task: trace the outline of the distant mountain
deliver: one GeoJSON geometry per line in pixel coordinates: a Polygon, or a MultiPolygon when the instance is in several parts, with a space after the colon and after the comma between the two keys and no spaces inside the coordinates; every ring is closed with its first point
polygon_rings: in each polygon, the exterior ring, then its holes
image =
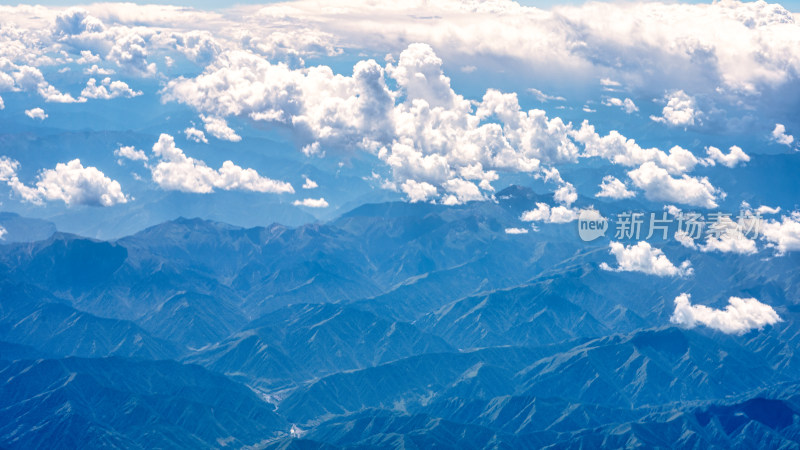
{"type": "Polygon", "coordinates": [[[168,342],[155,338],[135,324],[124,320],[101,318],[78,310],[33,288],[9,282],[1,282],[0,287],[0,341],[30,346],[39,352],[52,355],[93,357],[120,356],[150,359],[166,359],[176,357],[180,352],[176,346],[168,342]]]}
{"type": "Polygon", "coordinates": [[[244,376],[256,385],[271,379],[273,384],[280,379],[302,381],[337,372],[366,368],[418,354],[445,352],[453,350],[441,338],[421,332],[409,323],[387,321],[370,313],[339,304],[299,304],[279,309],[248,324],[243,332],[218,344],[202,350],[189,357],[188,361],[201,364],[218,372],[236,376],[244,376]]]}
{"type": "Polygon", "coordinates": [[[69,358],[60,360],[20,361],[13,363],[0,363],[0,377],[6,381],[0,386],[0,445],[6,448],[92,448],[101,447],[154,448],[158,447],[215,448],[225,445],[236,446],[252,445],[267,439],[287,434],[290,426],[274,412],[274,408],[257,397],[252,391],[197,366],[185,366],[172,361],[136,362],[118,358],[102,359],[69,358]]]}
{"type": "Polygon", "coordinates": [[[56,226],[51,222],[44,220],[23,217],[15,213],[7,212],[0,212],[0,244],[20,242],[30,242],[47,239],[56,232],[56,226]]]}
{"type": "Polygon", "coordinates": [[[460,348],[466,348],[511,345],[539,346],[561,342],[577,338],[598,337],[607,334],[609,330],[590,314],[557,291],[553,291],[545,282],[529,286],[495,291],[482,295],[459,300],[421,318],[415,323],[422,329],[445,338],[448,342],[460,348]]]}
{"type": "MultiPolygon", "coordinates": [[[[602,270],[601,263],[616,264],[608,246],[610,236],[586,243],[572,225],[540,224],[533,230],[519,216],[538,202],[554,205],[553,197],[514,185],[497,193],[493,200],[456,205],[395,202],[362,205],[329,222],[290,227],[276,224],[246,228],[198,218],[179,218],[110,242],[56,232],[42,241],[0,244],[0,380],[0,447],[38,447],[57,441],[68,447],[111,447],[422,448],[772,447],[789,449],[798,446],[800,347],[800,254],[794,251],[778,257],[770,247],[747,255],[692,250],[672,241],[653,243],[675,264],[691,261],[693,276],[657,277],[646,273],[602,270]],[[753,297],[774,308],[783,321],[739,335],[700,326],[688,330],[670,325],[676,295],[690,293],[694,304],[724,310],[730,296],[753,297]],[[527,234],[505,234],[507,227],[526,227],[527,234]]],[[[610,214],[637,204],[610,200],[600,205],[610,214]]],[[[575,205],[588,205],[596,200],[579,197],[575,205]]]]}

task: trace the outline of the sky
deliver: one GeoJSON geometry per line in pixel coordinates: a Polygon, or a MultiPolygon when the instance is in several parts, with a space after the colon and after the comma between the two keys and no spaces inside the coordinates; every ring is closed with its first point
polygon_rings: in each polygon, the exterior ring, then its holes
{"type": "Polygon", "coordinates": [[[0,145],[0,196],[3,210],[52,220],[64,230],[100,237],[116,237],[179,215],[199,216],[248,226],[275,221],[290,224],[329,219],[363,203],[394,200],[452,205],[491,200],[506,185],[521,184],[552,195],[554,204],[532,208],[529,222],[575,219],[579,197],[598,207],[609,202],[637,202],[657,209],[780,208],[792,224],[798,191],[780,174],[797,164],[800,88],[800,16],[778,4],[727,0],[715,3],[578,3],[551,8],[521,5],[507,0],[394,4],[351,0],[322,6],[314,1],[251,4],[228,8],[99,3],[79,6],[3,6],[0,27],[0,125],[6,131],[0,145]]]}
{"type": "MultiPolygon", "coordinates": [[[[224,9],[234,5],[255,5],[271,3],[279,3],[274,1],[254,0],[248,0],[232,2],[222,2],[210,0],[195,0],[191,1],[187,0],[180,1],[162,0],[151,0],[149,1],[134,1],[128,2],[145,5],[149,4],[172,5],[176,5],[193,7],[199,9],[224,9]]],[[[0,5],[40,5],[65,7],[84,4],[83,2],[76,2],[68,0],[17,1],[5,1],[0,1],[0,5]]],[[[550,8],[554,6],[565,5],[580,5],[587,2],[583,0],[555,1],[548,0],[523,0],[518,3],[527,6],[531,6],[541,8],[550,8]]],[[[788,10],[794,12],[800,12],[800,0],[786,0],[779,3],[788,10]]],[[[694,0],[682,3],[696,4],[703,3],[710,4],[710,1],[694,0]]],[[[122,1],[109,3],[127,3],[122,1]]],[[[678,2],[665,2],[668,3],[680,3],[678,2]]]]}

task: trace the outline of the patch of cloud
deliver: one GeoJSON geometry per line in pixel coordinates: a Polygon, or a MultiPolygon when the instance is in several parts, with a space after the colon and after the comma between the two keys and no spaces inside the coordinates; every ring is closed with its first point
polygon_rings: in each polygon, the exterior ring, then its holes
{"type": "Polygon", "coordinates": [[[706,252],[715,251],[724,253],[753,254],[757,252],[757,248],[755,240],[751,239],[744,235],[740,226],[729,217],[725,215],[718,215],[717,219],[709,222],[709,227],[705,242],[700,248],[701,251],[706,252]]]}
{"type": "Polygon", "coordinates": [[[312,208],[327,208],[329,205],[327,201],[323,198],[316,199],[310,198],[306,198],[302,200],[295,200],[292,205],[298,206],[302,206],[312,208]]]}
{"type": "Polygon", "coordinates": [[[654,162],[646,162],[636,169],[632,170],[628,174],[635,186],[643,190],[647,198],[654,201],[660,201],[683,204],[708,208],[716,208],[718,205],[716,201],[717,197],[721,193],[704,177],[691,177],[685,174],[678,178],[672,177],[666,169],[659,167],[654,162]]]}
{"type": "Polygon", "coordinates": [[[207,144],[208,140],[205,135],[204,132],[193,127],[189,127],[184,130],[185,137],[192,141],[199,143],[203,143],[207,144]]]}
{"type": "Polygon", "coordinates": [[[694,249],[698,248],[695,241],[685,230],[678,230],[674,235],[675,240],[679,242],[683,246],[687,248],[694,249]]]}
{"type": "Polygon", "coordinates": [[[609,246],[611,254],[616,258],[617,264],[617,268],[612,268],[606,263],[601,263],[600,268],[604,270],[620,272],[638,272],[663,277],[668,276],[673,277],[677,276],[682,277],[693,275],[693,270],[691,266],[691,262],[687,260],[681,263],[680,266],[675,266],[660,249],[651,247],[649,243],[645,241],[641,241],[636,244],[628,246],[618,242],[611,242],[609,246]]]}
{"type": "Polygon", "coordinates": [[[245,169],[235,164],[230,160],[223,162],[222,167],[217,170],[207,166],[205,162],[186,156],[180,148],[176,147],[173,137],[167,134],[161,134],[158,141],[154,145],[152,150],[157,160],[156,164],[150,166],[153,181],[163,189],[195,193],[212,193],[214,189],[250,191],[268,193],[294,193],[293,187],[287,182],[273,180],[262,176],[252,168],[245,169]]]}
{"type": "Polygon", "coordinates": [[[629,98],[622,99],[614,97],[608,97],[603,100],[603,104],[610,107],[616,107],[620,108],[629,114],[639,111],[639,109],[631,99],[629,98]]]}
{"type": "Polygon", "coordinates": [[[97,206],[111,206],[121,203],[125,203],[129,200],[123,193],[118,182],[109,178],[105,174],[95,167],[84,167],[78,158],[65,163],[58,163],[54,169],[43,170],[38,176],[34,186],[27,186],[20,181],[16,173],[19,163],[2,156],[0,160],[0,181],[5,181],[11,188],[23,201],[36,204],[41,204],[45,201],[62,201],[68,206],[80,205],[97,206]]]}
{"type": "Polygon", "coordinates": [[[529,88],[528,90],[535,98],[541,102],[554,101],[565,101],[566,99],[560,96],[554,96],[546,94],[539,90],[534,88],[529,88]]]}
{"type": "Polygon", "coordinates": [[[734,145],[730,147],[729,152],[727,155],[717,148],[712,146],[707,147],[706,152],[708,158],[704,161],[710,165],[714,165],[718,163],[729,168],[733,168],[740,163],[745,163],[750,161],[750,156],[745,153],[740,147],[734,145]]]}
{"type": "Polygon", "coordinates": [[[309,178],[308,177],[304,177],[304,183],[302,186],[303,189],[308,189],[306,190],[314,189],[318,187],[318,183],[317,183],[309,178]]]}
{"type": "Polygon", "coordinates": [[[111,75],[115,73],[114,69],[109,69],[100,67],[96,64],[94,64],[90,67],[84,69],[84,74],[91,75],[111,75]]]}
{"type": "Polygon", "coordinates": [[[800,251],[800,212],[794,211],[789,215],[782,216],[781,220],[771,220],[762,222],[760,231],[760,235],[768,242],[768,246],[776,249],[780,256],[788,252],[795,251],[800,251]]]}
{"type": "Polygon", "coordinates": [[[671,323],[690,329],[700,325],[729,334],[741,335],[755,329],[761,330],[768,325],[774,325],[782,320],[772,307],[753,298],[730,297],[724,310],[717,309],[702,305],[692,305],[690,301],[691,295],[684,293],[675,298],[675,309],[670,319],[671,323]]]}
{"type": "Polygon", "coordinates": [[[771,139],[775,142],[782,145],[791,146],[794,141],[794,136],[786,134],[786,130],[783,124],[777,123],[771,134],[771,139]]]}
{"type": "Polygon", "coordinates": [[[629,190],[625,184],[614,176],[609,175],[604,177],[600,185],[600,192],[594,195],[597,197],[603,197],[615,199],[622,199],[631,198],[636,195],[634,192],[629,190]]]}
{"type": "Polygon", "coordinates": [[[143,150],[137,150],[132,146],[122,146],[114,151],[114,155],[120,158],[118,160],[118,164],[122,165],[125,159],[133,161],[148,161],[148,157],[143,150]]]}
{"type": "Polygon", "coordinates": [[[698,109],[695,99],[687,94],[682,90],[677,90],[665,95],[666,104],[662,111],[662,116],[649,116],[654,121],[664,123],[671,126],[677,126],[684,127],[693,126],[697,123],[699,126],[699,119],[702,114],[698,109]]]}
{"type": "Polygon", "coordinates": [[[205,130],[213,136],[221,140],[226,140],[232,142],[237,142],[241,141],[241,137],[231,128],[230,128],[225,120],[221,118],[202,115],[200,117],[204,124],[205,130]]]}
{"type": "Polygon", "coordinates": [[[580,214],[580,211],[562,205],[551,207],[546,203],[540,202],[536,202],[536,208],[524,212],[519,219],[525,222],[563,223],[568,223],[577,219],[580,214]]]}
{"type": "Polygon", "coordinates": [[[142,91],[135,91],[128,86],[128,84],[122,81],[111,81],[111,78],[105,77],[98,86],[96,78],[90,78],[87,83],[81,94],[81,98],[96,99],[102,99],[106,100],[121,97],[130,98],[142,95],[142,91]]]}
{"type": "Polygon", "coordinates": [[[34,108],[27,110],[24,111],[25,115],[32,119],[41,120],[45,120],[48,116],[45,111],[41,108],[37,107],[38,108],[34,108]]]}
{"type": "Polygon", "coordinates": [[[505,228],[504,232],[507,234],[517,235],[518,234],[526,234],[530,231],[529,230],[525,228],[520,228],[513,227],[509,228],[505,228]]]}

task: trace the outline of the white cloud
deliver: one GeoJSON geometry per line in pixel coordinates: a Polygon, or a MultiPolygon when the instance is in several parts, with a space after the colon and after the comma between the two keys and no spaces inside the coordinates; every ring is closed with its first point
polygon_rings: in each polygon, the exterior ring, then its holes
{"type": "Polygon", "coordinates": [[[90,78],[85,87],[81,93],[81,97],[92,99],[104,99],[106,100],[121,97],[132,98],[143,94],[141,91],[135,91],[128,86],[124,81],[112,81],[107,77],[102,80],[99,86],[95,78],[90,78]]]}
{"type": "MultiPolygon", "coordinates": [[[[80,53],[81,56],[77,59],[76,58],[76,63],[81,64],[89,64],[101,62],[102,58],[98,55],[93,54],[90,50],[81,50],[80,53]]],[[[97,66],[96,64],[92,67],[96,68],[97,66]]]]}
{"type": "Polygon", "coordinates": [[[97,65],[98,64],[94,64],[90,67],[84,69],[84,73],[88,75],[111,75],[116,72],[112,69],[102,68],[97,65]]]}
{"type": "Polygon", "coordinates": [[[754,298],[748,298],[730,297],[724,310],[711,308],[704,305],[691,305],[689,294],[684,293],[675,298],[675,310],[670,318],[670,322],[686,328],[693,328],[700,324],[727,334],[735,334],[742,335],[754,329],[762,329],[767,325],[774,325],[782,320],[771,306],[760,302],[754,298]]]}
{"type": "Polygon", "coordinates": [[[48,117],[48,116],[42,108],[36,107],[38,108],[28,109],[30,110],[25,110],[25,115],[32,119],[44,120],[44,119],[48,117]]]}
{"type": "Polygon", "coordinates": [[[604,177],[600,185],[601,190],[594,196],[599,197],[606,197],[614,199],[624,199],[634,197],[635,193],[629,190],[623,182],[613,176],[609,175],[604,177]]]}
{"type": "Polygon", "coordinates": [[[629,98],[621,99],[613,97],[608,97],[603,100],[603,105],[617,107],[623,109],[628,115],[639,110],[633,101],[629,98]]]}
{"type": "Polygon", "coordinates": [[[705,242],[700,248],[702,252],[716,251],[724,253],[753,254],[757,252],[756,242],[743,234],[738,224],[726,216],[720,216],[715,220],[709,222],[709,227],[705,242]]]}
{"type": "Polygon", "coordinates": [[[5,237],[7,233],[7,230],[2,226],[0,226],[0,240],[5,240],[5,237]]]}
{"type": "Polygon", "coordinates": [[[778,123],[773,130],[771,136],[773,141],[777,143],[782,145],[791,146],[794,141],[794,136],[786,134],[786,130],[784,125],[778,123]]]}
{"type": "Polygon", "coordinates": [[[551,207],[545,203],[537,202],[535,209],[523,212],[519,220],[526,222],[562,223],[572,222],[577,219],[581,211],[564,206],[559,206],[551,207]]]}
{"type": "Polygon", "coordinates": [[[188,139],[198,143],[209,143],[203,131],[197,129],[193,127],[189,127],[184,130],[184,132],[187,138],[188,139]]]}
{"type": "Polygon", "coordinates": [[[202,115],[200,117],[203,122],[204,122],[205,130],[218,139],[225,140],[233,142],[237,142],[241,141],[241,137],[231,128],[227,124],[225,120],[221,118],[202,115]]]}
{"type": "MultiPolygon", "coordinates": [[[[337,75],[327,66],[294,69],[286,64],[275,64],[253,53],[241,51],[223,51],[198,77],[172,79],[162,92],[164,100],[186,103],[202,114],[208,132],[225,139],[240,139],[224,120],[232,116],[246,116],[253,120],[285,123],[293,127],[305,155],[324,157],[326,148],[360,149],[376,155],[392,170],[390,185],[415,194],[414,201],[441,196],[444,203],[460,203],[486,197],[498,172],[523,172],[539,174],[556,164],[577,163],[579,157],[602,157],[633,168],[651,161],[672,175],[683,175],[702,162],[688,150],[675,146],[667,152],[654,148],[645,148],[615,131],[601,137],[587,121],[577,130],[558,117],[552,118],[540,110],[523,111],[516,95],[489,89],[480,101],[472,102],[455,93],[442,69],[442,60],[426,44],[411,44],[384,68],[372,60],[356,63],[352,76],[337,75]],[[425,186],[425,193],[411,188],[425,186]],[[582,153],[575,142],[584,146],[582,153]]],[[[706,187],[707,179],[683,178],[671,183],[672,187],[706,187]]],[[[700,198],[703,204],[711,204],[707,198],[700,198]]]]}
{"type": "Polygon", "coordinates": [[[310,198],[306,198],[301,201],[299,200],[295,200],[292,205],[298,206],[302,206],[312,208],[325,208],[329,206],[328,202],[323,198],[316,199],[310,198]]]}
{"type": "Polygon", "coordinates": [[[137,150],[132,146],[123,146],[113,151],[115,155],[119,157],[118,163],[121,165],[123,164],[122,158],[134,161],[148,161],[148,157],[143,150],[137,150]]]}
{"type": "Polygon", "coordinates": [[[44,201],[62,201],[68,206],[78,205],[101,206],[112,206],[119,203],[125,203],[129,200],[122,192],[120,184],[116,181],[109,178],[95,167],[84,167],[78,158],[66,163],[58,163],[55,169],[46,169],[40,173],[34,186],[30,187],[23,184],[18,178],[16,173],[19,163],[2,156],[0,160],[0,180],[5,181],[22,200],[31,203],[40,204],[44,201]]]}
{"type": "Polygon", "coordinates": [[[679,175],[693,170],[699,161],[690,151],[678,146],[673,146],[667,153],[656,148],[642,148],[633,139],[629,139],[613,129],[608,135],[601,137],[588,122],[584,121],[579,129],[570,131],[571,136],[578,142],[584,145],[584,151],[580,156],[587,157],[602,157],[614,163],[630,167],[641,165],[647,162],[651,162],[674,175],[679,175]]]}
{"type": "Polygon", "coordinates": [[[766,205],[762,205],[757,208],[756,211],[759,215],[773,215],[778,213],[782,210],[781,209],[780,207],[770,207],[766,205]]]}
{"type": "Polygon", "coordinates": [[[305,180],[303,185],[302,186],[303,189],[314,189],[318,187],[318,184],[314,181],[308,178],[309,177],[304,177],[305,180]]]}
{"type": "Polygon", "coordinates": [[[628,174],[635,186],[643,190],[647,198],[654,201],[664,201],[708,208],[717,208],[716,197],[718,192],[705,177],[701,178],[693,177],[684,174],[681,178],[675,178],[670,175],[667,170],[657,166],[652,162],[646,162],[636,169],[632,170],[628,174]]]}
{"type": "Polygon", "coordinates": [[[410,202],[414,203],[427,200],[439,194],[436,187],[426,182],[418,182],[412,179],[408,179],[402,184],[400,188],[408,197],[410,202]]]}
{"type": "Polygon", "coordinates": [[[216,170],[209,167],[202,161],[186,156],[183,151],[175,146],[173,137],[167,134],[161,134],[158,141],[153,147],[153,152],[159,162],[150,168],[153,180],[163,189],[197,193],[211,193],[216,188],[226,190],[239,190],[275,193],[293,193],[294,189],[289,183],[270,179],[260,175],[255,170],[250,168],[244,169],[230,161],[225,161],[220,169],[216,170]]]}
{"type": "Polygon", "coordinates": [[[773,220],[762,222],[760,231],[763,238],[769,243],[768,245],[776,249],[781,255],[791,251],[800,251],[800,212],[795,211],[791,215],[782,217],[780,221],[773,220]]]}
{"type": "Polygon", "coordinates": [[[28,65],[18,65],[6,58],[0,56],[0,91],[5,90],[31,92],[35,92],[47,102],[64,103],[70,103],[81,102],[82,100],[76,99],[67,93],[63,93],[54,87],[46,81],[42,73],[38,68],[28,65]]]}
{"type": "Polygon", "coordinates": [[[541,102],[554,101],[565,101],[566,99],[560,96],[554,96],[546,94],[539,90],[534,88],[529,88],[528,90],[535,98],[541,102]]]}
{"type": "Polygon", "coordinates": [[[687,94],[682,90],[676,90],[666,95],[665,99],[667,102],[662,111],[662,116],[658,117],[654,116],[649,116],[652,120],[672,126],[694,126],[696,121],[701,116],[701,112],[697,108],[695,99],[687,94]]]}
{"type": "Polygon", "coordinates": [[[693,238],[684,230],[678,230],[674,235],[674,237],[682,246],[693,249],[698,248],[693,238]]]}
{"type": "Polygon", "coordinates": [[[572,184],[567,182],[565,183],[556,190],[554,194],[554,200],[565,205],[566,207],[570,207],[578,198],[578,195],[576,190],[572,184]]]}
{"type": "Polygon", "coordinates": [[[3,110],[5,107],[4,101],[2,97],[0,97],[0,110],[3,110]]]}
{"type": "Polygon", "coordinates": [[[741,162],[750,162],[750,156],[745,153],[740,147],[734,145],[730,147],[729,152],[727,155],[717,148],[712,146],[707,147],[706,152],[708,156],[706,162],[711,165],[719,163],[727,167],[732,168],[741,162]]]}
{"type": "Polygon", "coordinates": [[[524,228],[517,228],[511,227],[513,228],[505,228],[504,232],[506,233],[504,234],[510,234],[514,235],[519,234],[526,234],[529,232],[528,229],[524,228]]]}
{"type": "Polygon", "coordinates": [[[612,269],[607,263],[601,263],[600,268],[604,270],[622,272],[622,271],[633,272],[640,272],[651,275],[673,277],[678,276],[683,277],[692,275],[693,271],[690,261],[686,260],[678,267],[673,264],[660,249],[651,247],[649,243],[645,241],[641,241],[634,245],[628,246],[618,242],[610,242],[610,253],[615,256],[618,266],[612,269]]]}
{"type": "Polygon", "coordinates": [[[601,85],[606,87],[610,87],[614,88],[621,87],[621,83],[618,82],[608,78],[602,78],[600,81],[601,85]]]}

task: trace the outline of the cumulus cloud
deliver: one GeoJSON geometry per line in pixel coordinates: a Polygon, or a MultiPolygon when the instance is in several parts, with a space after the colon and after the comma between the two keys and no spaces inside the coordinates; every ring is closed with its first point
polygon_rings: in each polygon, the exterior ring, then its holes
{"type": "Polygon", "coordinates": [[[25,115],[32,119],[44,120],[44,119],[48,117],[48,116],[45,111],[41,108],[37,107],[38,108],[34,108],[27,110],[25,110],[25,115]]]}
{"type": "Polygon", "coordinates": [[[603,105],[617,107],[623,109],[628,115],[639,110],[633,101],[629,98],[621,99],[613,97],[608,97],[603,100],[603,105]]]}
{"type": "Polygon", "coordinates": [[[701,114],[697,107],[695,99],[687,94],[682,90],[676,90],[666,95],[665,99],[667,103],[662,110],[662,116],[649,116],[654,121],[664,123],[671,126],[680,126],[685,127],[690,126],[694,126],[701,114]]]}
{"type": "Polygon", "coordinates": [[[696,249],[697,247],[693,237],[688,234],[685,230],[678,230],[674,235],[674,237],[682,246],[693,249],[696,249]]]}
{"type": "Polygon", "coordinates": [[[310,198],[306,198],[302,200],[295,200],[292,205],[298,206],[302,206],[312,208],[325,208],[329,206],[328,202],[323,198],[316,199],[310,198]]]}
{"type": "Polygon", "coordinates": [[[610,252],[616,259],[618,266],[615,268],[610,267],[607,263],[601,263],[600,268],[604,270],[622,272],[637,272],[664,277],[665,276],[673,277],[678,276],[683,277],[692,275],[693,271],[690,261],[686,260],[678,266],[675,266],[660,249],[651,247],[649,243],[645,241],[641,241],[634,245],[628,246],[618,242],[610,242],[610,252]]]}
{"type": "Polygon", "coordinates": [[[128,84],[122,81],[112,81],[107,77],[101,81],[99,86],[95,78],[90,78],[87,83],[81,94],[81,98],[98,99],[104,99],[106,100],[121,97],[132,98],[143,94],[141,91],[135,91],[128,86],[128,84]]]}
{"type": "Polygon", "coordinates": [[[537,202],[536,204],[536,208],[526,211],[521,215],[520,220],[527,222],[561,223],[566,223],[571,222],[577,219],[580,213],[580,211],[562,205],[553,207],[550,207],[547,203],[537,202]]]}
{"type": "Polygon", "coordinates": [[[143,150],[137,150],[132,146],[123,146],[113,151],[115,155],[119,157],[118,162],[121,166],[123,163],[123,159],[127,159],[133,161],[148,161],[148,157],[143,150]]]}
{"type": "Polygon", "coordinates": [[[442,61],[427,44],[412,44],[384,68],[372,60],[356,63],[352,76],[335,75],[327,66],[295,69],[283,64],[274,64],[254,54],[238,51],[224,52],[198,76],[192,79],[180,78],[170,81],[163,92],[164,99],[185,103],[200,111],[208,132],[223,138],[238,138],[223,119],[230,116],[247,116],[254,120],[287,123],[300,135],[305,155],[325,156],[324,147],[357,148],[376,154],[392,171],[392,182],[414,202],[441,197],[443,204],[462,203],[486,198],[499,171],[543,173],[553,164],[577,162],[579,157],[599,156],[632,167],[651,160],[673,174],[681,174],[693,169],[699,161],[687,150],[674,146],[668,153],[655,148],[644,149],[617,132],[600,137],[586,121],[577,131],[559,118],[550,118],[541,110],[523,111],[515,94],[489,89],[479,102],[471,102],[454,92],[442,68],[442,61]],[[399,89],[393,91],[388,87],[387,77],[392,78],[399,89]],[[575,142],[585,145],[583,155],[575,142]]]}
{"type": "Polygon", "coordinates": [[[526,234],[529,232],[528,229],[524,228],[518,228],[512,227],[510,228],[505,228],[504,232],[506,233],[504,234],[510,234],[514,235],[519,234],[526,234]]]}
{"type": "Polygon", "coordinates": [[[241,141],[241,137],[231,128],[229,127],[224,119],[216,117],[212,117],[201,115],[201,120],[203,121],[206,131],[218,139],[225,140],[233,142],[237,142],[241,141]]]}
{"type": "Polygon", "coordinates": [[[712,166],[718,163],[727,167],[732,168],[741,162],[750,162],[750,156],[745,153],[740,147],[734,145],[730,147],[728,155],[724,154],[721,150],[710,145],[706,150],[708,157],[705,161],[712,166]]]}
{"type": "Polygon", "coordinates": [[[704,252],[715,251],[726,253],[753,254],[757,252],[757,248],[755,240],[749,238],[743,234],[742,229],[739,225],[726,215],[717,215],[716,219],[710,222],[708,231],[705,242],[699,249],[704,252]]]}
{"type": "Polygon", "coordinates": [[[528,90],[535,98],[541,102],[554,101],[565,101],[566,99],[560,96],[554,96],[546,94],[539,90],[534,88],[529,88],[528,90]]]}
{"type": "Polygon", "coordinates": [[[702,305],[691,305],[689,294],[684,293],[675,298],[675,309],[670,319],[671,323],[688,328],[692,328],[701,325],[729,334],[736,334],[741,335],[755,329],[761,330],[768,325],[774,325],[782,320],[772,307],[753,298],[730,297],[724,310],[717,309],[702,305]]]}
{"type": "Polygon", "coordinates": [[[786,130],[783,124],[777,123],[771,134],[772,140],[777,143],[782,145],[791,146],[794,141],[794,136],[786,134],[786,130]]]}
{"type": "Polygon", "coordinates": [[[156,164],[149,167],[151,171],[153,181],[165,190],[176,190],[195,193],[212,193],[215,188],[226,190],[240,190],[270,193],[293,193],[294,189],[289,183],[275,180],[261,176],[252,168],[245,169],[236,165],[231,161],[225,161],[220,169],[216,170],[207,166],[205,162],[186,156],[181,149],[176,147],[173,137],[167,134],[161,134],[158,141],[154,145],[152,150],[157,160],[156,164]]]}
{"type": "Polygon", "coordinates": [[[599,197],[605,197],[615,199],[624,199],[634,197],[635,193],[629,190],[625,184],[614,176],[609,175],[604,177],[600,185],[601,190],[594,196],[599,197]]]}
{"type": "Polygon", "coordinates": [[[770,220],[762,223],[760,231],[763,238],[767,241],[769,246],[775,248],[780,255],[793,251],[800,251],[800,212],[796,211],[787,216],[783,216],[780,220],[770,220]]]}
{"type": "Polygon", "coordinates": [[[68,206],[78,205],[101,206],[112,206],[119,203],[125,203],[129,200],[122,192],[120,184],[116,181],[109,178],[95,167],[84,167],[78,159],[56,165],[55,169],[46,169],[40,173],[33,187],[27,186],[20,181],[16,173],[19,163],[2,156],[0,160],[0,181],[5,181],[22,200],[30,203],[41,204],[45,201],[62,201],[68,206]]]}
{"type": "Polygon", "coordinates": [[[47,102],[62,103],[71,103],[80,102],[85,100],[76,99],[67,93],[63,93],[46,81],[42,73],[38,68],[28,65],[19,65],[6,58],[0,56],[0,91],[9,90],[14,91],[35,92],[47,102]]]}
{"type": "Polygon", "coordinates": [[[583,157],[602,157],[614,163],[629,167],[635,167],[650,162],[674,175],[679,175],[693,170],[699,161],[690,151],[678,146],[673,146],[667,153],[656,148],[643,148],[632,139],[627,138],[614,130],[605,136],[600,136],[595,130],[594,126],[584,121],[579,129],[570,131],[570,135],[578,142],[584,145],[583,157]]]}
{"type": "Polygon", "coordinates": [[[647,198],[651,200],[678,203],[707,208],[717,208],[716,200],[718,192],[705,177],[691,177],[685,174],[680,178],[675,178],[670,175],[667,170],[657,166],[652,162],[646,162],[636,169],[632,170],[628,174],[635,186],[643,190],[647,198]]]}
{"type": "Polygon", "coordinates": [[[414,203],[418,202],[425,201],[438,195],[438,191],[436,187],[426,182],[418,182],[412,179],[408,179],[402,184],[400,188],[408,197],[410,202],[414,203]]]}
{"type": "Polygon", "coordinates": [[[193,127],[189,127],[184,130],[184,133],[187,139],[191,140],[198,143],[209,143],[203,131],[197,129],[193,127]]]}
{"type": "Polygon", "coordinates": [[[557,189],[554,194],[554,199],[555,201],[563,204],[568,207],[578,199],[578,195],[576,190],[571,183],[565,183],[557,189]]]}
{"type": "Polygon", "coordinates": [[[304,183],[302,186],[303,189],[308,189],[306,190],[314,189],[318,187],[318,183],[312,180],[307,177],[304,177],[304,183]]]}

